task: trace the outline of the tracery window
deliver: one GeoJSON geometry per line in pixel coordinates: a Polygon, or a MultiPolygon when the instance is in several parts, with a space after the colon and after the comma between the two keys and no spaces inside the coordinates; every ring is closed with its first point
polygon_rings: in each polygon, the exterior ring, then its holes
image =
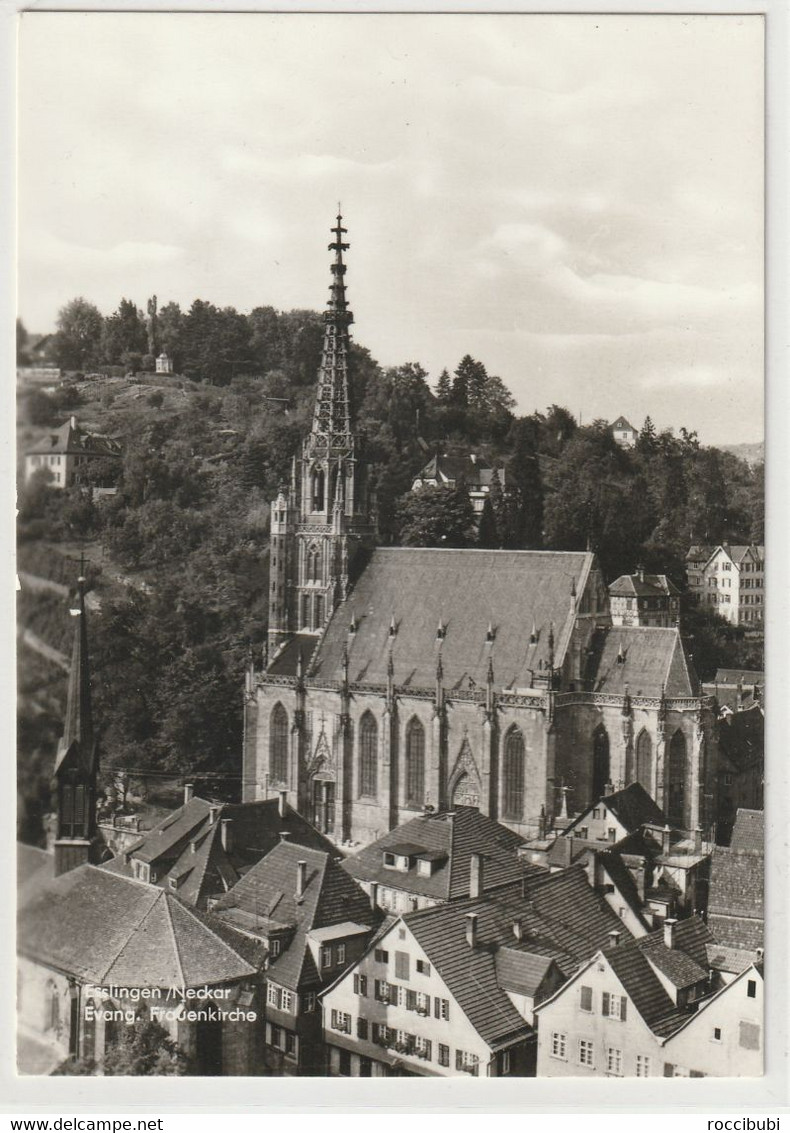
{"type": "Polygon", "coordinates": [[[270,723],[270,740],[269,769],[272,782],[286,782],[288,773],[288,715],[282,704],[278,703],[273,707],[270,723]]]}
{"type": "Polygon", "coordinates": [[[377,764],[378,730],[376,720],[370,711],[366,711],[360,720],[359,733],[359,795],[375,797],[377,793],[377,764]]]}
{"type": "Polygon", "coordinates": [[[523,733],[517,728],[512,728],[506,737],[503,765],[503,817],[510,819],[522,820],[523,816],[523,806],[525,767],[525,747],[523,733]]]}
{"type": "Polygon", "coordinates": [[[405,779],[405,801],[407,805],[421,806],[424,802],[425,782],[425,735],[423,724],[414,716],[409,723],[406,730],[405,779]]]}

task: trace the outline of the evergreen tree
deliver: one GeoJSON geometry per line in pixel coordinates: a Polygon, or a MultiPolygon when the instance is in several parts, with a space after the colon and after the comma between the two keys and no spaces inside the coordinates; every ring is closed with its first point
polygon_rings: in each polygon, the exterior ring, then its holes
{"type": "Polygon", "coordinates": [[[489,495],[485,500],[480,518],[477,541],[478,548],[497,549],[501,546],[494,509],[489,495]]]}
{"type": "Polygon", "coordinates": [[[443,406],[449,404],[451,400],[452,388],[450,376],[446,368],[442,370],[438,379],[436,389],[436,398],[438,403],[443,406]]]}
{"type": "Polygon", "coordinates": [[[514,523],[509,534],[511,544],[521,549],[537,549],[543,546],[543,489],[537,449],[538,432],[536,421],[532,418],[523,418],[516,422],[514,430],[514,451],[509,470],[511,491],[513,495],[514,523]]]}

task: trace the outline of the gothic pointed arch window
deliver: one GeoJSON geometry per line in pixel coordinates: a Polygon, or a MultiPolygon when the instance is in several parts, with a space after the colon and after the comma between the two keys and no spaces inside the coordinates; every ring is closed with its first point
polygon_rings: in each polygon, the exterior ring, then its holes
{"type": "Polygon", "coordinates": [[[608,734],[603,724],[599,724],[593,734],[592,797],[592,801],[596,801],[606,793],[606,787],[610,780],[610,748],[608,734]]]}
{"type": "Polygon", "coordinates": [[[643,728],[638,735],[636,743],[636,758],[635,777],[637,782],[647,791],[652,794],[653,774],[653,749],[652,740],[648,731],[643,728]]]}
{"type": "Polygon", "coordinates": [[[377,777],[378,727],[374,715],[368,710],[362,715],[359,726],[359,792],[360,796],[377,797],[377,777]]]}
{"type": "Polygon", "coordinates": [[[412,717],[406,730],[405,767],[405,804],[412,806],[420,806],[424,805],[425,783],[425,732],[422,724],[417,717],[412,717]]]}
{"type": "Polygon", "coordinates": [[[320,580],[322,563],[321,558],[321,551],[317,544],[313,543],[308,547],[306,558],[306,577],[308,582],[316,582],[320,580]]]}
{"type": "Polygon", "coordinates": [[[671,738],[669,748],[669,765],[667,807],[667,818],[670,825],[683,828],[684,824],[685,806],[685,792],[687,757],[687,745],[685,736],[682,730],[678,729],[671,738]]]}
{"type": "Polygon", "coordinates": [[[520,729],[514,726],[506,735],[504,747],[503,766],[503,817],[512,820],[519,820],[523,819],[525,770],[525,746],[523,734],[520,729]]]}
{"type": "Polygon", "coordinates": [[[289,740],[288,715],[282,704],[278,702],[273,708],[270,720],[269,771],[272,782],[283,783],[287,782],[288,772],[288,754],[289,740]]]}

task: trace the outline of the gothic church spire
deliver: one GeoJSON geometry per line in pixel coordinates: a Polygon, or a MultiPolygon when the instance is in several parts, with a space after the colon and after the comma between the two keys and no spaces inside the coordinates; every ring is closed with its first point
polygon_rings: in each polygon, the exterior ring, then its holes
{"type": "Polygon", "coordinates": [[[332,231],[335,238],[328,248],[336,254],[331,265],[332,280],[329,300],[323,315],[324,325],[323,345],[312,428],[308,443],[313,455],[323,454],[331,455],[353,451],[353,442],[348,374],[349,328],[354,316],[348,307],[345,286],[346,267],[342,255],[350,246],[342,240],[348,229],[342,226],[342,215],[338,212],[336,223],[332,231]]]}

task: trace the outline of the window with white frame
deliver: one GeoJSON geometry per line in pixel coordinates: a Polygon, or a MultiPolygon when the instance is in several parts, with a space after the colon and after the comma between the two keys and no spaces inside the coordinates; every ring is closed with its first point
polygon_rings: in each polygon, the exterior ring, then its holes
{"type": "Polygon", "coordinates": [[[594,1045],[591,1040],[579,1039],[578,1060],[580,1065],[590,1067],[594,1067],[594,1045]]]}
{"type": "Polygon", "coordinates": [[[650,1057],[645,1055],[636,1055],[636,1077],[646,1077],[650,1076],[650,1057]]]}
{"type": "Polygon", "coordinates": [[[303,1008],[304,1013],[311,1013],[315,1011],[317,1002],[317,996],[315,992],[305,992],[302,1000],[303,1008]]]}
{"type": "Polygon", "coordinates": [[[479,1057],[475,1054],[461,1050],[456,1050],[456,1069],[477,1076],[479,1068],[479,1057]]]}
{"type": "Polygon", "coordinates": [[[292,993],[286,989],[282,989],[280,997],[280,1009],[284,1011],[290,1012],[292,1007],[292,993]]]}
{"type": "Polygon", "coordinates": [[[360,996],[366,997],[368,993],[368,989],[367,976],[363,974],[354,974],[353,979],[353,985],[354,993],[360,996]]]}
{"type": "Polygon", "coordinates": [[[567,1037],[566,1033],[560,1032],[553,1032],[551,1038],[551,1056],[557,1058],[567,1060],[567,1037]]]}
{"type": "Polygon", "coordinates": [[[602,1014],[614,1019],[625,1020],[627,1016],[627,998],[624,996],[604,992],[602,996],[602,1014]]]}
{"type": "Polygon", "coordinates": [[[334,1009],[331,1010],[331,1028],[341,1033],[351,1034],[351,1018],[350,1014],[334,1009]]]}
{"type": "Polygon", "coordinates": [[[431,972],[431,965],[426,961],[417,958],[415,965],[417,973],[426,976],[430,976],[431,972]]]}
{"type": "Polygon", "coordinates": [[[450,1017],[449,1001],[446,999],[435,997],[434,1000],[434,1017],[448,1022],[450,1017]]]}
{"type": "Polygon", "coordinates": [[[622,1074],[622,1050],[618,1048],[610,1047],[607,1050],[607,1074],[621,1076],[622,1074]]]}
{"type": "Polygon", "coordinates": [[[346,957],[346,943],[338,943],[336,946],[336,961],[337,965],[345,963],[346,957]]]}
{"type": "Polygon", "coordinates": [[[277,1008],[279,1005],[279,989],[276,985],[269,983],[267,989],[267,1005],[277,1008]]]}
{"type": "Polygon", "coordinates": [[[332,947],[330,945],[321,947],[321,968],[332,967],[332,947]]]}

